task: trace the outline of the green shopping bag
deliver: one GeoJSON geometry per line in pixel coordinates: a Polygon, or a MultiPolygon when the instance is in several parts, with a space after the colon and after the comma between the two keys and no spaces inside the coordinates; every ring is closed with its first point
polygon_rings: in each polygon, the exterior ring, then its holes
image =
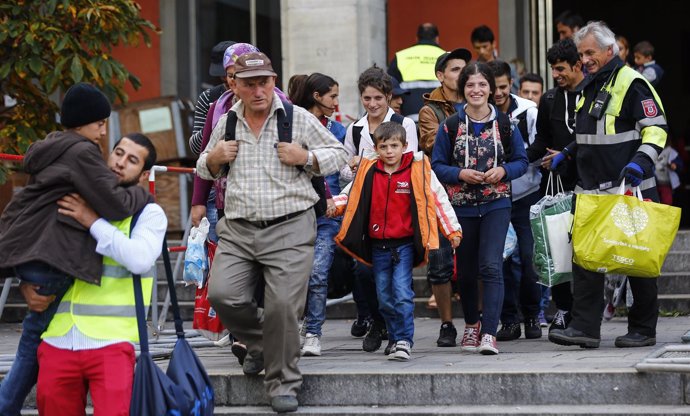
{"type": "Polygon", "coordinates": [[[553,172],[549,172],[546,195],[535,204],[530,207],[530,223],[534,241],[533,266],[539,277],[539,284],[549,287],[572,280],[572,274],[569,262],[571,261],[572,249],[568,241],[568,234],[570,227],[560,227],[559,231],[551,229],[553,225],[550,220],[563,216],[569,216],[571,210],[572,192],[564,192],[560,178],[556,176],[557,182],[556,188],[554,188],[553,172]]]}
{"type": "Polygon", "coordinates": [[[577,195],[573,229],[573,261],[586,270],[602,273],[621,274],[638,277],[658,277],[665,258],[675,238],[679,225],[681,212],[680,208],[658,203],[643,201],[639,188],[635,188],[636,196],[623,195],[625,188],[623,183],[617,195],[607,195],[583,194],[577,195]]]}

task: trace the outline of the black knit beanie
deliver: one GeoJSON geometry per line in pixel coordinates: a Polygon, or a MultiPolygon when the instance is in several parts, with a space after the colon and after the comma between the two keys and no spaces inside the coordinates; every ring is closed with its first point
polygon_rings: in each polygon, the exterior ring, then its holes
{"type": "Polygon", "coordinates": [[[82,126],[108,118],[111,112],[110,104],[107,98],[102,92],[92,85],[87,83],[78,83],[69,88],[64,97],[61,108],[61,124],[67,128],[73,128],[82,126]]]}

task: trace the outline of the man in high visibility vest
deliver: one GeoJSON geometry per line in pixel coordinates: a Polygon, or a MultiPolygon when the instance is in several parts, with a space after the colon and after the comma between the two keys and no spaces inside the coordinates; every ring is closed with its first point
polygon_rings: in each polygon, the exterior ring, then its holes
{"type": "MultiPolygon", "coordinates": [[[[88,229],[97,243],[96,251],[103,256],[103,271],[100,287],[76,279],[61,300],[56,313],[42,337],[43,341],[38,349],[39,370],[37,392],[37,404],[41,415],[68,415],[83,414],[86,404],[86,392],[90,391],[95,414],[128,415],[133,379],[135,357],[133,343],[138,341],[132,273],[141,274],[145,303],[150,299],[153,281],[153,266],[160,253],[168,221],[161,207],[153,203],[148,204],[138,213],[124,220],[110,223],[102,218],[77,194],[70,194],[60,199],[58,212],[72,218],[88,229]]],[[[131,186],[146,180],[156,157],[155,148],[146,136],[136,133],[123,137],[115,146],[108,159],[108,165],[123,186],[131,186]]],[[[36,294],[36,287],[26,285],[21,289],[31,309],[39,309],[48,305],[53,299],[36,294]]]]}
{"type": "Polygon", "coordinates": [[[411,47],[398,51],[389,65],[387,73],[396,79],[400,81],[400,88],[409,91],[410,95],[404,99],[401,108],[402,115],[407,116],[417,123],[419,111],[424,104],[422,95],[429,92],[440,85],[435,73],[435,64],[438,57],[446,52],[438,44],[439,31],[435,24],[429,23],[423,23],[418,27],[417,34],[418,42],[411,47]]]}
{"type": "MultiPolygon", "coordinates": [[[[620,59],[614,33],[602,22],[591,22],[576,33],[573,39],[588,75],[577,88],[581,95],[576,106],[575,126],[576,140],[551,159],[551,169],[571,158],[575,159],[579,180],[574,193],[615,194],[622,180],[634,187],[639,187],[644,198],[659,201],[654,174],[655,162],[665,146],[668,128],[664,110],[656,91],[643,76],[628,66],[620,59]]],[[[603,308],[604,274],[585,270],[573,263],[573,294],[572,319],[567,329],[556,329],[549,333],[549,340],[559,345],[577,345],[584,348],[597,348],[600,343],[600,331],[603,308]]],[[[615,339],[615,347],[639,347],[655,345],[658,314],[657,279],[628,276],[634,300],[628,316],[628,333],[615,339]]]]}

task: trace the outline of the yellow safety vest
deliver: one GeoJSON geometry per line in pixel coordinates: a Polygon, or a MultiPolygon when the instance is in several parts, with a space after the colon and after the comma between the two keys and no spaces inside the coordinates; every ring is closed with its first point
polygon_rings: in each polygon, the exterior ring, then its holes
{"type": "Polygon", "coordinates": [[[405,89],[424,88],[434,88],[438,86],[438,81],[435,74],[435,64],[438,57],[446,51],[437,46],[428,44],[418,44],[400,51],[396,53],[396,59],[398,68],[402,77],[400,86],[405,89]]]}
{"type": "MultiPolygon", "coordinates": [[[[56,313],[47,330],[43,333],[42,338],[61,337],[68,333],[74,324],[84,334],[89,337],[100,340],[119,340],[135,342],[139,342],[132,273],[109,257],[103,257],[103,274],[100,287],[77,279],[61,300],[56,313]]],[[[147,308],[150,302],[153,280],[153,268],[141,278],[144,302],[147,308]]],[[[111,223],[129,238],[132,216],[121,221],[111,223]]]]}
{"type": "MultiPolygon", "coordinates": [[[[579,147],[578,154],[586,147],[596,148],[601,145],[611,146],[615,144],[619,147],[609,152],[610,165],[621,167],[629,161],[630,155],[636,151],[646,153],[653,162],[658,158],[657,150],[648,144],[652,144],[662,148],[665,147],[667,135],[666,131],[657,125],[666,123],[664,115],[659,115],[653,118],[644,119],[639,122],[640,130],[616,131],[616,121],[620,114],[625,97],[633,81],[639,79],[648,84],[649,88],[662,111],[664,111],[661,101],[655,90],[651,85],[641,74],[625,65],[619,69],[617,74],[602,88],[610,93],[610,98],[603,117],[597,121],[595,134],[576,134],[576,141],[579,147]]],[[[656,186],[655,178],[651,177],[644,180],[640,186],[641,191],[656,186]]],[[[579,112],[584,105],[585,99],[584,93],[576,104],[575,111],[579,112]]],[[[596,173],[597,168],[587,171],[580,172],[583,182],[587,182],[585,177],[590,173],[596,173]]],[[[604,192],[611,193],[618,191],[614,186],[604,192]]]]}

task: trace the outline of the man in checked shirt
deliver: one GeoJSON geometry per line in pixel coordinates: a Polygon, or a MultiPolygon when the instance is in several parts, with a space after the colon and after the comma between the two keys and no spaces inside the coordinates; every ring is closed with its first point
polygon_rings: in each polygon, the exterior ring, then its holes
{"type": "Polygon", "coordinates": [[[235,335],[246,342],[249,351],[242,368],[246,375],[256,375],[266,368],[264,381],[274,412],[296,411],[298,406],[296,396],[303,380],[297,364],[300,356],[298,318],[304,307],[314,251],[316,224],[313,206],[319,198],[310,181],[310,175],[326,175],[339,171],[347,161],[346,150],[315,117],[300,107],[293,107],[291,143],[279,142],[277,123],[278,112],[284,111],[284,104],[273,91],[276,75],[267,56],[262,53],[249,53],[237,58],[233,90],[240,99],[232,108],[237,118],[234,140],[224,141],[227,116],[222,117],[213,132],[208,146],[197,161],[197,172],[203,179],[214,179],[227,174],[227,190],[225,198],[225,217],[217,223],[219,242],[211,272],[213,277],[209,284],[209,299],[225,326],[235,335]],[[253,298],[256,285],[262,277],[265,281],[265,307],[258,308],[253,298]],[[264,343],[263,333],[270,334],[271,340],[264,343]]]}

